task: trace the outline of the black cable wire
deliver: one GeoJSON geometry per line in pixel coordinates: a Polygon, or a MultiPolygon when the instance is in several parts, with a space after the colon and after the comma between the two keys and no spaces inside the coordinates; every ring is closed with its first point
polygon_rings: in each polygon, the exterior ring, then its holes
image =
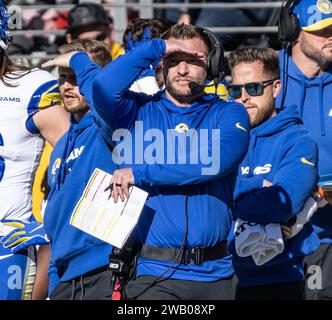
{"type": "Polygon", "coordinates": [[[80,279],[81,295],[80,300],[84,300],[84,296],[85,290],[83,280],[83,276],[81,276],[80,279]]]}
{"type": "Polygon", "coordinates": [[[179,263],[179,265],[181,264],[183,257],[183,253],[187,242],[188,230],[188,193],[186,193],[185,204],[185,216],[186,214],[185,232],[184,239],[183,239],[181,247],[177,255],[170,266],[169,265],[168,269],[164,272],[148,286],[141,292],[137,295],[127,299],[130,300],[134,300],[141,296],[143,294],[149,289],[158,283],[159,283],[168,279],[171,275],[171,274],[166,278],[164,278],[164,274],[165,276],[173,267],[180,257],[181,253],[182,254],[182,258],[179,263]]]}
{"type": "Polygon", "coordinates": [[[286,91],[288,78],[287,76],[288,70],[288,60],[287,53],[289,49],[290,45],[290,43],[289,43],[283,46],[283,59],[282,84],[282,96],[280,106],[280,108],[284,108],[284,103],[286,95],[286,91]],[[286,61],[287,59],[287,63],[286,61]]]}
{"type": "MultiPolygon", "coordinates": [[[[180,257],[182,253],[182,257],[179,263],[180,266],[182,262],[184,257],[184,251],[187,245],[188,229],[189,222],[188,201],[188,187],[186,188],[185,207],[185,232],[181,247],[177,255],[170,266],[169,266],[165,272],[164,272],[148,286],[141,292],[137,295],[126,300],[135,300],[156,284],[166,280],[172,275],[172,273],[166,278],[164,278],[164,274],[165,276],[173,267],[180,257]]],[[[195,127],[195,132],[205,118],[210,109],[215,102],[220,99],[217,93],[218,84],[214,84],[215,88],[215,96],[210,102],[208,107],[203,116],[195,127]]]]}
{"type": "Polygon", "coordinates": [[[75,295],[76,283],[74,278],[72,281],[71,279],[71,295],[69,300],[74,300],[75,295]]]}

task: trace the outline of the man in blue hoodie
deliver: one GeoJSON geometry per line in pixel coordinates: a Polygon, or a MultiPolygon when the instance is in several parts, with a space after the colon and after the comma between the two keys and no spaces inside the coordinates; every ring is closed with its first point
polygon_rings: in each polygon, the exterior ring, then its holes
{"type": "MultiPolygon", "coordinates": [[[[112,173],[116,166],[112,160],[112,149],[110,145],[108,126],[95,113],[92,100],[92,88],[82,81],[83,66],[77,66],[74,70],[68,64],[59,68],[59,88],[65,111],[70,112],[70,128],[57,141],[52,152],[48,172],[48,183],[50,187],[44,218],[44,226],[36,222],[26,224],[22,227],[14,230],[5,237],[4,244],[12,249],[13,253],[18,252],[29,245],[44,245],[50,242],[51,255],[48,273],[49,279],[49,293],[51,299],[94,299],[111,298],[113,292],[112,283],[113,274],[108,268],[109,257],[112,250],[112,246],[77,229],[69,224],[71,214],[80,198],[91,175],[96,168],[112,173]]],[[[87,52],[93,61],[93,68],[98,70],[112,60],[108,49],[102,43],[95,40],[81,39],[60,47],[59,51],[64,54],[74,51],[81,50],[87,52]]],[[[54,135],[50,136],[55,139],[54,135]]]]}
{"type": "MultiPolygon", "coordinates": [[[[44,217],[44,226],[51,243],[51,255],[49,271],[50,284],[49,291],[51,299],[94,299],[111,298],[113,290],[111,285],[112,273],[108,268],[109,257],[112,249],[110,245],[75,228],[69,224],[70,216],[84,189],[94,169],[98,168],[111,173],[116,167],[112,160],[112,150],[108,141],[107,127],[95,113],[93,105],[91,87],[85,85],[81,77],[80,68],[75,68],[75,73],[69,66],[65,68],[59,68],[59,85],[65,109],[71,113],[71,124],[69,129],[56,144],[52,153],[48,173],[48,181],[50,188],[47,205],[44,217]]],[[[108,63],[111,59],[109,52],[100,42],[92,40],[75,40],[70,44],[64,45],[59,49],[62,54],[77,50],[86,51],[95,62],[94,67],[99,69],[108,63]]]]}
{"type": "MultiPolygon", "coordinates": [[[[137,267],[137,278],[129,283],[126,294],[129,299],[232,299],[231,279],[233,271],[227,249],[226,241],[231,225],[231,212],[237,167],[246,152],[249,128],[248,116],[240,104],[225,102],[213,95],[204,95],[204,86],[207,75],[211,77],[206,64],[209,56],[216,49],[204,30],[192,26],[176,25],[167,32],[167,40],[154,39],[112,62],[95,77],[93,99],[97,111],[114,131],[123,127],[124,142],[120,139],[113,153],[128,154],[122,166],[132,168],[119,170],[115,175],[113,187],[123,200],[122,188],[126,189],[128,181],[147,190],[149,195],[133,237],[143,245],[137,267]],[[130,92],[129,88],[143,70],[163,57],[163,70],[167,89],[152,96],[130,92]],[[182,149],[171,157],[169,152],[175,145],[182,149]],[[201,155],[213,155],[208,164],[201,155]],[[114,81],[112,74],[123,75],[114,81]],[[133,150],[131,146],[135,148],[131,160],[128,152],[133,150]],[[182,144],[190,139],[190,143],[182,144]]],[[[70,59],[84,64],[90,62],[85,53],[78,53],[70,59]]],[[[216,84],[220,80],[217,74],[216,84]]]]}
{"type": "Polygon", "coordinates": [[[288,239],[284,238],[284,250],[269,261],[262,264],[251,256],[238,256],[239,248],[235,240],[250,225],[260,224],[265,225],[272,223],[282,224],[295,217],[297,213],[301,211],[307,199],[315,190],[317,182],[317,146],[304,128],[294,105],[277,112],[275,105],[275,100],[280,91],[279,68],[279,60],[277,55],[272,49],[252,48],[243,48],[231,53],[229,57],[232,79],[232,83],[229,87],[229,93],[236,101],[244,104],[249,114],[251,127],[250,140],[248,152],[239,169],[235,193],[235,207],[233,213],[235,218],[247,222],[246,226],[242,224],[230,241],[230,249],[233,256],[233,267],[239,279],[237,291],[237,299],[304,299],[304,278],[303,261],[304,257],[316,250],[319,244],[319,240],[310,223],[306,223],[301,231],[293,237],[288,239]]]}
{"type": "MultiPolygon", "coordinates": [[[[297,109],[305,127],[318,145],[319,153],[318,171],[319,175],[319,186],[332,179],[332,50],[332,2],[328,0],[321,1],[312,0],[286,1],[281,12],[279,27],[279,36],[287,48],[280,52],[281,81],[284,82],[284,90],[278,95],[277,106],[285,106],[296,105],[297,109]]],[[[325,201],[325,206],[321,207],[312,219],[313,225],[321,240],[321,246],[315,253],[306,259],[308,282],[306,288],[307,299],[332,299],[332,275],[331,271],[332,265],[332,192],[325,192],[325,197],[329,204],[325,201]]]]}
{"type": "Polygon", "coordinates": [[[232,279],[233,271],[226,241],[231,227],[231,212],[237,167],[246,152],[249,135],[249,118],[242,105],[223,101],[216,96],[203,94],[207,75],[217,85],[221,77],[221,63],[223,57],[219,43],[210,31],[177,24],[168,31],[167,40],[155,39],[138,47],[111,63],[100,71],[85,52],[72,53],[58,57],[50,65],[70,65],[80,76],[81,82],[90,88],[93,80],[93,103],[98,113],[113,131],[112,142],[116,144],[113,150],[113,161],[126,168],[115,172],[112,188],[115,201],[124,200],[123,190],[128,191],[128,181],[149,191],[149,197],[143,210],[139,224],[132,237],[142,245],[137,268],[137,279],[128,285],[127,298],[134,299],[233,299],[232,279]],[[129,91],[130,86],[149,65],[163,58],[163,70],[166,81],[166,90],[153,96],[129,91]],[[119,75],[114,82],[114,74],[119,75]]]}

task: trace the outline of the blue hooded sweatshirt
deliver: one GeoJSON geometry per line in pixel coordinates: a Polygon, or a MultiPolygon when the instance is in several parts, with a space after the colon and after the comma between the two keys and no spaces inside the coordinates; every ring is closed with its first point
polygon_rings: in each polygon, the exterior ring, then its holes
{"type": "MultiPolygon", "coordinates": [[[[303,127],[300,119],[297,114],[295,106],[289,106],[273,117],[251,130],[249,147],[248,152],[239,169],[235,195],[236,202],[234,210],[234,218],[240,218],[245,221],[266,224],[273,222],[279,223],[287,221],[302,209],[307,198],[314,192],[317,181],[317,146],[303,127]],[[273,183],[270,187],[263,187],[263,179],[273,183]]],[[[302,258],[318,248],[319,240],[310,223],[307,223],[301,232],[294,237],[285,241],[285,248],[283,252],[262,266],[257,266],[251,256],[244,258],[237,255],[235,249],[235,242],[233,232],[230,241],[230,250],[233,256],[233,264],[235,272],[238,276],[240,286],[264,285],[292,281],[303,280],[304,275],[302,258]]]]}
{"type": "MultiPolygon", "coordinates": [[[[318,170],[320,183],[332,179],[332,83],[332,63],[326,71],[317,77],[311,78],[306,77],[294,62],[290,55],[286,53],[286,59],[284,62],[284,51],[280,51],[280,55],[281,81],[286,83],[286,92],[284,102],[284,106],[296,105],[299,114],[304,124],[304,126],[317,144],[319,151],[319,157],[318,170]],[[284,77],[284,67],[288,73],[284,77]]],[[[313,225],[321,240],[321,243],[332,243],[332,205],[328,205],[319,209],[312,219],[313,225]]],[[[282,97],[282,93],[280,93],[277,100],[277,105],[280,106],[282,97]]]]}
{"type": "MultiPolygon", "coordinates": [[[[249,121],[247,113],[242,105],[223,101],[213,95],[205,95],[198,101],[186,108],[178,107],[167,99],[165,92],[160,92],[153,96],[129,92],[130,86],[147,66],[161,58],[165,51],[165,41],[160,39],[153,39],[152,41],[139,47],[109,64],[96,76],[93,86],[94,105],[98,113],[113,131],[120,128],[127,128],[126,139],[135,158],[123,164],[122,167],[132,167],[136,185],[143,187],[149,194],[134,236],[140,243],[150,245],[169,248],[180,248],[184,243],[186,219],[186,198],[189,216],[186,246],[190,248],[199,246],[203,248],[214,246],[227,239],[231,226],[231,213],[237,168],[246,153],[249,139],[249,121]],[[214,154],[220,165],[216,172],[210,175],[202,175],[203,160],[199,156],[196,164],[167,163],[167,148],[164,137],[175,132],[191,137],[190,128],[203,129],[211,133],[211,128],[216,129],[219,139],[213,141],[211,135],[208,141],[201,146],[202,150],[214,154]],[[157,164],[142,155],[142,151],[147,152],[153,149],[152,156],[161,160],[157,164]],[[212,152],[219,149],[217,156],[212,152]],[[138,136],[145,137],[140,142],[138,136]],[[135,121],[140,121],[139,127],[135,121]]],[[[186,265],[165,261],[138,259],[137,275],[151,275],[198,281],[213,281],[228,277],[233,274],[231,259],[226,258],[205,262],[199,266],[192,263],[186,265]],[[170,272],[166,272],[172,264],[170,272]]],[[[83,66],[90,63],[89,57],[81,52],[73,56],[71,63],[83,66]]],[[[186,159],[191,149],[188,143],[184,153],[186,159]]],[[[121,152],[120,148],[113,153],[121,152]]],[[[117,147],[122,145],[118,142],[117,147]]]]}
{"type": "MultiPolygon", "coordinates": [[[[93,73],[86,75],[80,66],[71,66],[75,72],[80,90],[85,97],[91,110],[77,123],[72,115],[70,128],[60,139],[55,146],[51,156],[48,172],[48,182],[51,188],[44,218],[45,229],[50,239],[51,247],[51,259],[49,271],[50,283],[50,294],[59,281],[68,281],[98,268],[108,265],[112,246],[74,227],[69,224],[71,215],[84,190],[89,178],[96,167],[107,172],[112,173],[116,167],[112,160],[112,147],[105,141],[109,139],[109,129],[94,111],[93,103],[91,97],[92,90],[91,84],[93,73]],[[84,79],[81,78],[84,73],[84,79]]],[[[97,73],[99,68],[95,63],[90,66],[97,73]]]]}

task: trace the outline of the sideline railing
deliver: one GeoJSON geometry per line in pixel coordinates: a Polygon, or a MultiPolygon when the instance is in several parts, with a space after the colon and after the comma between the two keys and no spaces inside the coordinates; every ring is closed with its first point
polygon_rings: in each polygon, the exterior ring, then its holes
{"type": "MultiPolygon", "coordinates": [[[[111,10],[114,21],[115,40],[120,40],[127,24],[127,9],[133,9],[138,11],[140,17],[147,18],[153,17],[153,9],[179,9],[181,10],[206,8],[225,9],[255,9],[257,8],[276,9],[281,7],[282,1],[239,2],[234,3],[212,2],[191,3],[184,1],[180,3],[155,3],[151,0],[139,0],[136,2],[128,2],[125,0],[113,0],[113,4],[103,4],[104,7],[111,10]]],[[[277,32],[277,27],[272,25],[267,26],[221,27],[209,27],[210,30],[216,33],[229,33],[238,34],[242,33],[247,34],[272,34],[277,32]]],[[[12,36],[30,35],[30,37],[51,36],[65,36],[66,30],[61,29],[44,31],[40,29],[34,30],[28,30],[11,30],[12,36]]],[[[69,4],[46,5],[21,5],[18,4],[14,5],[22,11],[31,10],[44,11],[49,9],[53,9],[57,11],[67,11],[76,5],[69,4]]],[[[23,59],[32,59],[36,57],[45,57],[46,60],[54,57],[54,55],[38,52],[27,55],[12,55],[16,58],[23,59]]]]}

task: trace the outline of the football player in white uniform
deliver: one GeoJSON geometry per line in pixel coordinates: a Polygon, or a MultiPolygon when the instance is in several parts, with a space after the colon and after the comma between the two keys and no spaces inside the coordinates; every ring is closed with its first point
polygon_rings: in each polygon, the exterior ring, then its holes
{"type": "MultiPolygon", "coordinates": [[[[31,196],[34,177],[44,145],[44,137],[52,144],[68,129],[69,117],[61,106],[61,98],[59,93],[57,80],[50,74],[44,70],[34,69],[30,70],[25,67],[13,64],[6,51],[10,38],[8,31],[8,18],[6,10],[0,1],[0,122],[0,239],[15,227],[21,226],[30,221],[32,216],[32,207],[31,196]],[[47,108],[49,109],[39,113],[39,111],[47,108]]],[[[14,254],[11,249],[0,246],[0,299],[30,299],[36,271],[35,259],[34,255],[35,251],[33,245],[14,254]]],[[[33,235],[35,230],[30,230],[33,235]]]]}

